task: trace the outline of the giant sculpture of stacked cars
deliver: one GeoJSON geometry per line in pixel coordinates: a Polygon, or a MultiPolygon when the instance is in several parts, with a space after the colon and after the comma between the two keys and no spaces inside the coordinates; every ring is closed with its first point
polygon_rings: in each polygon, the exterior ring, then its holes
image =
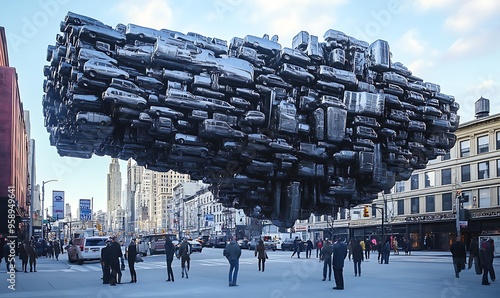
{"type": "Polygon", "coordinates": [[[458,105],[452,96],[441,93],[439,85],[423,81],[400,63],[392,61],[388,42],[381,40],[369,44],[334,30],[325,31],[324,42],[304,31],[296,35],[290,48],[280,46],[277,36],[233,38],[230,42],[197,34],[119,24],[114,28],[92,18],[68,12],[54,44],[48,46],[43,99],[45,122],[51,143],[61,156],[89,158],[94,154],[136,160],[138,164],[157,171],[175,170],[212,184],[215,194],[224,205],[244,209],[248,215],[272,220],[277,225],[288,227],[297,219],[306,219],[312,214],[329,214],[337,207],[347,208],[372,201],[379,192],[391,189],[396,181],[407,180],[415,169],[423,169],[429,160],[446,154],[456,141],[455,131],[459,125],[458,105]]]}

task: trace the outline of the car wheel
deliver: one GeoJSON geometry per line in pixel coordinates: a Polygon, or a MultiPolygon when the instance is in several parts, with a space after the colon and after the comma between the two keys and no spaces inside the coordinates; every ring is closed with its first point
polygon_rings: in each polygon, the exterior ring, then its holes
{"type": "Polygon", "coordinates": [[[180,144],[184,144],[185,140],[184,142],[184,139],[180,138],[180,140],[179,138],[177,142],[180,144]]]}
{"type": "Polygon", "coordinates": [[[137,106],[139,110],[140,109],[141,110],[145,108],[147,106],[143,103],[139,103],[137,106]]]}
{"type": "Polygon", "coordinates": [[[92,70],[93,71],[89,71],[89,75],[91,78],[95,78],[97,76],[96,72],[92,70]]]}
{"type": "Polygon", "coordinates": [[[120,79],[124,80],[128,79],[125,77],[127,76],[121,75],[117,77],[120,79]]]}
{"type": "Polygon", "coordinates": [[[81,20],[79,18],[75,18],[74,21],[75,24],[77,25],[81,25],[81,20]]]}
{"type": "Polygon", "coordinates": [[[183,156],[183,151],[182,150],[178,150],[177,153],[179,156],[183,156]]]}
{"type": "Polygon", "coordinates": [[[158,116],[160,116],[160,111],[156,111],[155,114],[158,116]]]}
{"type": "Polygon", "coordinates": [[[310,84],[312,80],[310,77],[307,77],[306,80],[308,84],[310,84]]]}
{"type": "Polygon", "coordinates": [[[105,121],[101,121],[100,124],[102,126],[106,125],[106,122],[105,121]]]}
{"type": "Polygon", "coordinates": [[[140,33],[139,36],[140,39],[144,39],[145,37],[146,36],[142,33],[140,33]]]}
{"type": "Polygon", "coordinates": [[[200,155],[203,159],[204,158],[207,156],[207,152],[205,151],[201,151],[200,155]]]}
{"type": "Polygon", "coordinates": [[[97,37],[97,34],[93,32],[91,32],[90,31],[89,36],[94,39],[97,37]]]}
{"type": "Polygon", "coordinates": [[[290,56],[286,54],[284,56],[283,54],[283,59],[286,60],[290,60],[290,56]]]}
{"type": "Polygon", "coordinates": [[[80,119],[80,121],[78,121],[82,124],[86,124],[87,122],[87,120],[85,119],[80,119]]]}

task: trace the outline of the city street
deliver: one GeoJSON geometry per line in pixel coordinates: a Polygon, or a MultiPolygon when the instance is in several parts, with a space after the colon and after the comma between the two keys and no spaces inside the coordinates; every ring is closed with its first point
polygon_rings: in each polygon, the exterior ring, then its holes
{"type": "MultiPolygon", "coordinates": [[[[67,264],[67,255],[62,255],[59,261],[43,258],[39,259],[36,273],[17,272],[15,281],[16,291],[9,290],[5,270],[5,263],[1,262],[0,298],[7,297],[168,297],[233,297],[240,294],[244,297],[318,297],[322,295],[340,297],[386,297],[391,294],[406,297],[497,297],[500,292],[500,281],[495,281],[489,286],[481,286],[481,277],[470,270],[463,271],[458,280],[454,275],[450,254],[446,252],[424,252],[416,251],[410,256],[401,255],[397,256],[391,255],[389,265],[377,264],[377,254],[372,254],[370,259],[362,263],[362,277],[354,277],[352,263],[346,259],[346,265],[344,269],[345,291],[334,291],[334,281],[321,281],[323,263],[317,260],[314,250],[312,258],[306,260],[304,251],[300,259],[290,258],[291,252],[268,252],[269,258],[266,262],[266,272],[259,272],[256,259],[251,251],[243,250],[238,278],[238,287],[228,287],[227,275],[229,266],[222,254],[222,249],[204,248],[202,253],[196,253],[192,255],[189,279],[180,278],[180,261],[175,259],[173,263],[175,282],[166,282],[165,255],[146,256],[143,263],[136,264],[138,283],[130,284],[130,274],[127,268],[123,273],[122,284],[115,287],[101,284],[101,268],[98,262],[81,265],[67,264]]],[[[494,264],[496,272],[500,274],[500,261],[497,257],[494,264]]],[[[20,269],[20,261],[16,266],[20,269]]]]}

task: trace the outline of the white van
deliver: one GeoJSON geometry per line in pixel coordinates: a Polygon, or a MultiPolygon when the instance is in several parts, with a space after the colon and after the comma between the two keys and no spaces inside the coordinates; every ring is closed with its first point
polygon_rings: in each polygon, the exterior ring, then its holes
{"type": "Polygon", "coordinates": [[[106,240],[108,240],[108,237],[87,237],[85,238],[84,239],[83,248],[81,252],[82,257],[83,261],[98,260],[100,260],[101,256],[101,249],[103,249],[106,245],[106,240]]]}

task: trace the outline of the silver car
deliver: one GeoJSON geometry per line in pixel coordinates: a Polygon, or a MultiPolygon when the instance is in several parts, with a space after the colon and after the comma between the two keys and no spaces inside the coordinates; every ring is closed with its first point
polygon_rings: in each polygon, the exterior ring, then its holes
{"type": "Polygon", "coordinates": [[[112,121],[111,122],[111,117],[106,115],[102,113],[96,112],[95,112],[82,111],[77,113],[76,118],[76,123],[87,124],[97,124],[103,126],[107,126],[111,125],[112,121]]]}
{"type": "Polygon", "coordinates": [[[148,113],[151,115],[163,116],[175,119],[183,118],[185,115],[181,112],[172,109],[167,107],[159,106],[151,106],[149,109],[148,113]]]}
{"type": "Polygon", "coordinates": [[[83,70],[85,75],[87,75],[92,78],[99,78],[108,79],[115,78],[128,79],[130,75],[125,71],[115,66],[109,62],[104,60],[96,59],[89,59],[84,65],[83,70]]]}
{"type": "Polygon", "coordinates": [[[109,87],[102,95],[103,100],[115,102],[113,103],[123,105],[133,108],[144,109],[147,105],[147,100],[144,98],[134,93],[129,92],[117,89],[113,87],[109,87]]]}

